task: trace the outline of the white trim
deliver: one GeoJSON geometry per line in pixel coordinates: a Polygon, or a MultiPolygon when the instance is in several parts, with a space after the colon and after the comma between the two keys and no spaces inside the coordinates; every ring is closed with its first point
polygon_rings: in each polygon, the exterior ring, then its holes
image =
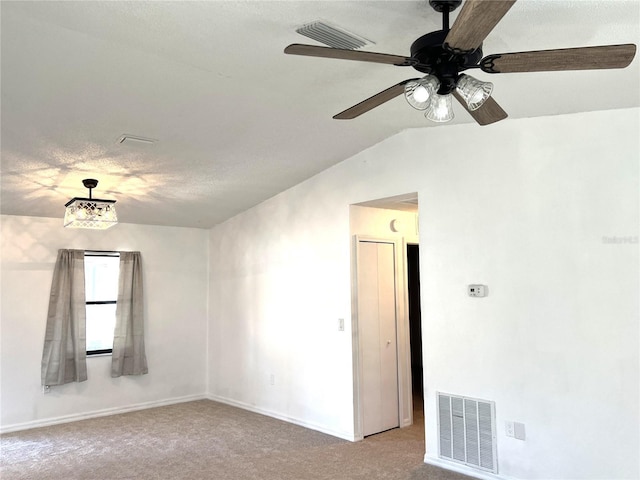
{"type": "Polygon", "coordinates": [[[208,399],[204,394],[199,394],[147,402],[121,407],[117,407],[98,410],[78,414],[74,414],[57,417],[14,424],[0,427],[0,434],[8,433],[66,423],[107,416],[114,415],[157,407],[199,400],[208,399]]]}
{"type": "Polygon", "coordinates": [[[425,453],[424,459],[424,463],[442,468],[451,471],[463,474],[481,480],[516,480],[515,478],[476,470],[475,468],[469,467],[459,463],[450,462],[444,459],[432,457],[425,453]]]}
{"type": "Polygon", "coordinates": [[[351,432],[340,431],[326,428],[325,426],[303,420],[266,409],[258,407],[220,396],[211,394],[206,396],[207,399],[245,410],[249,411],[287,422],[339,438],[349,441],[354,442],[358,440],[351,432]]]}
{"type": "Polygon", "coordinates": [[[358,287],[357,282],[359,247],[358,235],[352,237],[353,244],[350,250],[351,262],[351,317],[352,339],[353,390],[353,407],[354,429],[354,440],[359,441],[364,440],[363,427],[363,414],[361,406],[362,399],[361,394],[363,387],[363,381],[361,371],[362,360],[359,337],[358,306],[358,287]]]}
{"type": "Polygon", "coordinates": [[[402,373],[403,377],[399,383],[399,390],[403,390],[404,398],[400,407],[401,427],[407,427],[413,425],[414,421],[413,414],[413,386],[411,356],[411,343],[410,332],[411,328],[409,319],[408,280],[407,243],[406,237],[402,237],[397,246],[399,249],[396,253],[396,260],[397,266],[396,275],[398,279],[396,287],[397,297],[401,313],[397,320],[398,326],[398,362],[399,374],[402,373]]]}
{"type": "Polygon", "coordinates": [[[206,301],[205,344],[205,391],[208,393],[210,389],[211,379],[211,366],[212,362],[210,357],[211,329],[211,287],[212,283],[211,260],[211,228],[206,236],[207,268],[206,297],[206,301]]]}

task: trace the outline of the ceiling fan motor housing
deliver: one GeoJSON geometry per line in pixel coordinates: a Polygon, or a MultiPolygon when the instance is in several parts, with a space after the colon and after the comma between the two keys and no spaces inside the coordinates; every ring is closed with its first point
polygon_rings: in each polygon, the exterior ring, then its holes
{"type": "Polygon", "coordinates": [[[482,58],[482,49],[480,45],[475,51],[466,53],[452,52],[443,46],[444,41],[450,30],[439,30],[427,34],[420,37],[414,41],[410,48],[411,56],[420,62],[412,67],[423,73],[435,75],[440,81],[440,88],[437,92],[442,95],[449,94],[455,89],[456,83],[461,71],[473,66],[477,65],[482,58]]]}
{"type": "Polygon", "coordinates": [[[439,13],[450,12],[454,10],[459,7],[463,0],[429,0],[429,3],[432,8],[439,13]]]}

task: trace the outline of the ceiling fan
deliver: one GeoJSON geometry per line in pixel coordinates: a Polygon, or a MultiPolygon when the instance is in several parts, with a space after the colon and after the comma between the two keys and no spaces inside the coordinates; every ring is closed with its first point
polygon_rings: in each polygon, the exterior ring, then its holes
{"type": "Polygon", "coordinates": [[[508,115],[491,96],[493,85],[488,82],[482,82],[462,72],[471,69],[480,69],[486,74],[623,68],[629,65],[635,56],[636,45],[630,44],[586,47],[494,54],[483,57],[482,42],[517,0],[466,0],[453,25],[449,28],[449,14],[461,5],[462,0],[428,0],[431,7],[443,15],[442,30],[427,33],[414,41],[410,48],[411,56],[404,56],[301,44],[291,44],[283,51],[288,54],[369,62],[414,68],[426,76],[402,81],[335,115],[333,119],[353,119],[404,93],[405,97],[411,106],[419,110],[425,110],[425,117],[437,122],[447,121],[453,118],[452,101],[454,96],[480,125],[486,125],[505,119],[508,115]]]}

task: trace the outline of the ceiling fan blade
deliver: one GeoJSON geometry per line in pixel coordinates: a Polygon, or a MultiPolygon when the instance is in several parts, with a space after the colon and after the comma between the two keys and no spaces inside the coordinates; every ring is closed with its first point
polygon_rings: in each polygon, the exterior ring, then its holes
{"type": "Polygon", "coordinates": [[[489,55],[480,61],[481,68],[484,72],[493,73],[530,72],[578,70],[623,68],[629,65],[635,56],[636,48],[634,44],[601,46],[561,49],[499,54],[489,55]]]}
{"type": "Polygon", "coordinates": [[[508,115],[491,96],[488,98],[481,107],[473,111],[469,110],[467,104],[458,93],[454,89],[453,95],[459,102],[469,113],[480,126],[488,125],[504,119],[508,117],[508,115]]]}
{"type": "Polygon", "coordinates": [[[512,7],[516,0],[466,0],[463,5],[461,10],[445,39],[444,46],[454,51],[468,52],[477,49],[488,35],[507,12],[512,7]]]}
{"type": "Polygon", "coordinates": [[[299,44],[291,44],[285,48],[284,53],[288,54],[317,57],[349,60],[388,64],[399,66],[411,66],[419,63],[415,58],[379,53],[327,47],[299,44]]]}
{"type": "Polygon", "coordinates": [[[333,116],[334,119],[353,119],[394,98],[403,93],[405,84],[414,79],[409,79],[403,81],[376,94],[357,104],[333,116]]]}

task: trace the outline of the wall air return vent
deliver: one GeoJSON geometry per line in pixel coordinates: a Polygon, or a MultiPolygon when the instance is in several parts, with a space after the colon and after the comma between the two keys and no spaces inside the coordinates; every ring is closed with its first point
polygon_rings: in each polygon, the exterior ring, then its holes
{"type": "Polygon", "coordinates": [[[315,40],[330,47],[337,48],[354,50],[373,43],[373,42],[336,26],[323,21],[317,21],[303,25],[295,31],[302,35],[315,40]]]}
{"type": "Polygon", "coordinates": [[[495,425],[495,406],[494,402],[438,393],[439,437],[439,457],[445,459],[466,465],[497,474],[496,436],[495,425]]]}

